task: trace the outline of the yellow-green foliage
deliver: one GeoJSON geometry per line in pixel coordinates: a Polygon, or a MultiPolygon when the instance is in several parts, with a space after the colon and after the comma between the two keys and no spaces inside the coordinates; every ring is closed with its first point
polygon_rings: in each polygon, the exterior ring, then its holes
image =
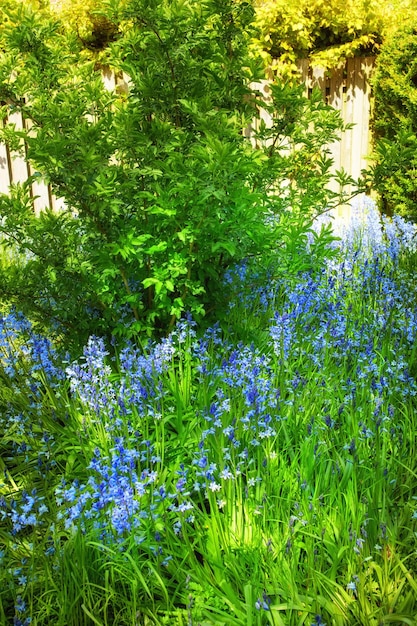
{"type": "Polygon", "coordinates": [[[76,36],[86,52],[99,52],[118,36],[118,22],[117,17],[119,9],[126,4],[126,0],[0,0],[0,28],[4,28],[18,20],[19,10],[24,9],[31,9],[37,13],[48,15],[62,24],[63,28],[69,33],[76,36]]]}
{"type": "Polygon", "coordinates": [[[110,42],[117,38],[118,32],[118,25],[109,18],[109,8],[112,15],[116,15],[118,10],[126,2],[110,2],[107,0],[51,0],[51,8],[54,13],[63,23],[68,30],[76,34],[81,41],[84,47],[90,50],[99,51],[106,47],[110,42]]]}
{"type": "Polygon", "coordinates": [[[395,213],[417,222],[417,62],[417,18],[414,23],[399,29],[386,38],[377,62],[373,78],[373,87],[375,99],[374,116],[374,126],[377,140],[374,153],[373,186],[379,191],[381,206],[389,214],[395,213]]]}
{"type": "Polygon", "coordinates": [[[376,53],[384,38],[389,31],[410,20],[416,11],[413,0],[255,0],[257,14],[258,38],[255,42],[255,46],[278,74],[289,74],[295,70],[295,60],[308,56],[315,64],[330,68],[339,64],[349,57],[361,54],[376,53]]]}
{"type": "Polygon", "coordinates": [[[2,27],[9,23],[10,19],[10,13],[16,11],[20,6],[28,7],[37,11],[43,10],[47,10],[49,7],[49,0],[0,0],[0,27],[2,27]]]}

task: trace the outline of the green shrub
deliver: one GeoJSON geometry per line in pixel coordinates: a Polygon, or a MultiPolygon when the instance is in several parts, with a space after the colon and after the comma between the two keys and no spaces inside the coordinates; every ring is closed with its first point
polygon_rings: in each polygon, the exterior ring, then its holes
{"type": "Polygon", "coordinates": [[[170,328],[185,310],[197,318],[216,307],[223,294],[222,276],[229,265],[247,257],[267,256],[279,246],[293,250],[304,240],[313,213],[327,209],[335,198],[325,189],[330,177],[330,162],[324,147],[343,127],[338,115],[316,98],[307,101],[300,89],[273,86],[269,108],[276,112],[273,128],[260,127],[259,141],[267,147],[254,149],[241,130],[259,113],[259,101],[248,85],[259,77],[257,60],[250,57],[248,46],[253,9],[248,2],[131,0],[122,14],[107,13],[106,18],[118,24],[121,37],[103,52],[110,69],[129,78],[127,90],[106,91],[100,66],[82,53],[80,40],[57,21],[18,7],[1,35],[4,52],[0,66],[0,97],[5,103],[2,113],[20,111],[29,124],[22,132],[9,123],[2,131],[1,139],[14,149],[26,143],[27,155],[37,175],[45,178],[68,208],[57,214],[47,210],[38,217],[33,213],[29,184],[17,185],[0,198],[1,229],[6,243],[14,247],[16,262],[0,274],[0,292],[3,298],[68,341],[83,344],[89,334],[149,335],[170,328]],[[287,223],[291,211],[291,233],[287,223]]]}
{"type": "Polygon", "coordinates": [[[375,164],[373,168],[373,177],[376,188],[380,194],[382,209],[389,214],[399,214],[414,220],[417,220],[417,151],[417,29],[409,25],[397,31],[386,40],[379,55],[374,80],[375,101],[374,122],[376,139],[375,154],[375,164]]]}

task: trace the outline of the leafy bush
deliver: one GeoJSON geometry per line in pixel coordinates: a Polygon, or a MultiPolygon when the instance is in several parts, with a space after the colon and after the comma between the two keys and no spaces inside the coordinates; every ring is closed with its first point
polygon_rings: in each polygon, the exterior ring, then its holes
{"type": "Polygon", "coordinates": [[[396,213],[417,221],[417,178],[416,174],[417,162],[416,150],[417,146],[417,32],[415,27],[408,25],[397,31],[386,40],[378,57],[374,81],[375,102],[374,123],[376,138],[375,163],[372,169],[372,182],[380,193],[382,209],[389,214],[396,213]]]}
{"type": "Polygon", "coordinates": [[[258,77],[257,63],[247,51],[253,9],[247,2],[180,2],[131,0],[122,14],[105,14],[120,26],[120,37],[104,53],[112,71],[124,74],[128,88],[109,92],[103,84],[101,67],[81,54],[79,39],[63,28],[61,22],[18,7],[1,33],[4,52],[0,66],[0,91],[3,117],[11,111],[20,111],[27,122],[23,131],[7,123],[0,135],[12,150],[25,146],[35,174],[46,178],[56,195],[65,199],[66,209],[58,213],[46,211],[37,216],[33,214],[29,184],[11,186],[10,195],[0,196],[1,229],[5,244],[13,246],[16,260],[1,276],[0,290],[4,298],[31,316],[32,321],[49,324],[49,332],[82,345],[90,333],[149,334],[170,328],[185,310],[199,318],[222,297],[221,277],[229,265],[244,258],[267,255],[288,240],[293,248],[309,227],[311,216],[331,206],[332,195],[325,193],[330,163],[322,146],[336,136],[342,126],[339,117],[316,99],[306,100],[300,90],[274,86],[268,108],[277,111],[272,129],[262,126],[257,150],[241,132],[259,112],[261,98],[250,91],[249,82],[258,77]],[[293,235],[289,235],[287,212],[291,211],[293,235]]]}

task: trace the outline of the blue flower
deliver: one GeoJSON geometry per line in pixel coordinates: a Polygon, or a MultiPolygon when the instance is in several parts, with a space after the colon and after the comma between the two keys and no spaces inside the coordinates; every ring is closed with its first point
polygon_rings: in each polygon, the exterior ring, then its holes
{"type": "Polygon", "coordinates": [[[258,598],[255,603],[255,608],[258,610],[263,610],[268,611],[270,610],[271,598],[265,593],[263,593],[262,598],[258,598]]]}
{"type": "Polygon", "coordinates": [[[23,613],[26,611],[27,607],[26,606],[26,602],[20,597],[22,596],[18,596],[16,599],[15,610],[19,613],[23,613]]]}

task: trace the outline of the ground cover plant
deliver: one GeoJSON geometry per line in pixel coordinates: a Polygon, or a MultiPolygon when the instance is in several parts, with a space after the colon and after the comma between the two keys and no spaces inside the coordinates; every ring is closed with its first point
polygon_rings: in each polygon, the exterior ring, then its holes
{"type": "Polygon", "coordinates": [[[251,262],[241,263],[224,274],[224,288],[229,295],[228,326],[213,325],[203,333],[186,315],[165,339],[141,346],[131,343],[116,347],[92,335],[78,361],[58,355],[47,339],[34,333],[26,318],[14,312],[1,318],[1,374],[0,591],[0,624],[120,625],[170,624],[211,626],[416,624],[417,614],[417,509],[415,344],[417,328],[413,269],[416,229],[399,218],[381,221],[371,201],[362,201],[362,220],[333,242],[335,257],[324,267],[290,276],[268,275],[251,262]]]}

